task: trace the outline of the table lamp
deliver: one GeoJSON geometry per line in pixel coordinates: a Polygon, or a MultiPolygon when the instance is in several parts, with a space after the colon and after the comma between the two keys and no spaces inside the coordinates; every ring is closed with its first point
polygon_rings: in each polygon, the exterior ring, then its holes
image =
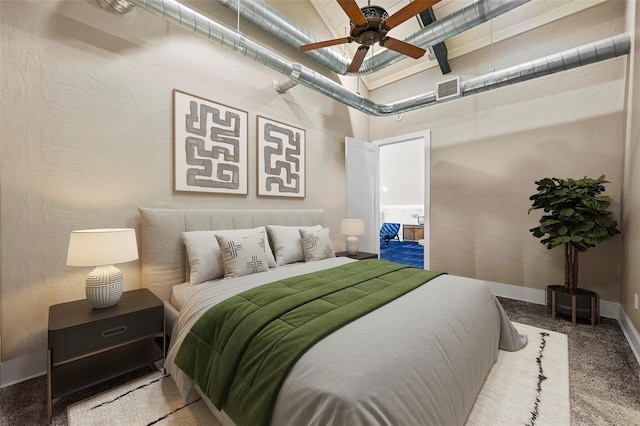
{"type": "Polygon", "coordinates": [[[346,250],[348,255],[353,256],[358,254],[359,246],[359,242],[356,236],[365,234],[364,221],[363,219],[343,219],[341,222],[340,233],[347,236],[346,241],[346,250]]]}
{"type": "Polygon", "coordinates": [[[111,229],[92,229],[71,231],[67,259],[67,266],[95,266],[94,270],[87,275],[86,282],[86,294],[87,298],[94,308],[105,308],[115,305],[120,298],[123,290],[123,273],[113,265],[138,259],[138,254],[135,230],[128,228],[115,228],[111,229]]]}

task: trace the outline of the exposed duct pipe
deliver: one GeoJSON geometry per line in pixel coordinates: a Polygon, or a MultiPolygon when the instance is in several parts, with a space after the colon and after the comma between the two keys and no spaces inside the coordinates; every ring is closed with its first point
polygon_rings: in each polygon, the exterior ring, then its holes
{"type": "MultiPolygon", "coordinates": [[[[419,46],[426,49],[490,20],[491,19],[527,3],[532,0],[477,0],[446,17],[432,23],[405,39],[405,42],[419,46]]],[[[398,62],[406,57],[403,55],[399,55],[395,52],[388,49],[382,49],[367,58],[360,67],[359,74],[368,74],[389,66],[398,62]]]]}
{"type": "MultiPolygon", "coordinates": [[[[172,22],[278,71],[291,79],[353,108],[373,116],[395,115],[432,105],[436,103],[435,91],[426,93],[388,104],[377,104],[357,93],[353,92],[324,76],[299,64],[295,64],[283,57],[234,32],[205,16],[173,0],[130,0],[131,2],[172,22]]],[[[504,86],[540,77],[627,54],[630,52],[631,38],[629,34],[626,33],[558,53],[471,79],[462,83],[463,96],[504,86]]]]}
{"type": "MultiPolygon", "coordinates": [[[[444,18],[434,22],[405,39],[408,43],[417,45],[426,49],[526,3],[532,0],[477,0],[472,3],[444,18]]],[[[262,0],[245,1],[239,6],[240,0],[215,0],[220,4],[234,11],[272,35],[297,49],[302,45],[318,42],[317,38],[262,0]]],[[[338,54],[332,49],[324,48],[303,52],[322,65],[339,74],[346,74],[352,59],[338,54]]],[[[403,60],[406,56],[389,49],[383,49],[365,59],[357,74],[369,74],[403,60]]]]}
{"type": "Polygon", "coordinates": [[[556,73],[628,54],[630,52],[631,40],[630,34],[624,33],[616,36],[604,39],[567,50],[525,63],[489,73],[484,75],[463,81],[462,86],[463,96],[474,94],[556,73]]]}
{"type": "Polygon", "coordinates": [[[287,77],[286,78],[279,80],[274,80],[273,83],[273,87],[275,91],[281,94],[282,94],[299,84],[291,79],[292,78],[287,77]]]}
{"type": "Polygon", "coordinates": [[[97,0],[98,4],[105,9],[115,13],[122,14],[127,13],[135,5],[128,0],[97,0]]]}
{"type": "MultiPolygon", "coordinates": [[[[267,4],[262,0],[243,1],[235,0],[215,0],[221,5],[239,14],[268,33],[297,49],[302,45],[320,41],[313,35],[293,21],[284,16],[277,10],[267,4]]],[[[340,74],[346,74],[351,61],[350,59],[337,53],[332,49],[319,49],[305,52],[304,53],[308,56],[320,64],[333,71],[340,74]]]]}

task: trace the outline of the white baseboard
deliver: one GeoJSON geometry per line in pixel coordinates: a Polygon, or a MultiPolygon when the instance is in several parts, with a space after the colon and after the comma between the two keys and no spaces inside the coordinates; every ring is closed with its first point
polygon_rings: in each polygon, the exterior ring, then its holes
{"type": "Polygon", "coordinates": [[[30,354],[24,356],[0,363],[0,388],[2,388],[36,377],[46,374],[46,351],[30,354]]]}
{"type": "MultiPolygon", "coordinates": [[[[543,305],[545,305],[545,290],[528,288],[524,287],[500,283],[495,282],[485,281],[494,295],[527,302],[543,305]]],[[[620,305],[617,303],[600,300],[600,312],[601,316],[615,319],[620,321],[620,305]]]]}
{"type": "MultiPolygon", "coordinates": [[[[46,350],[0,363],[0,389],[35,377],[46,374],[46,350]]],[[[600,311],[602,316],[615,319],[619,321],[624,334],[636,358],[640,364],[640,335],[618,303],[600,301],[600,311]]],[[[545,290],[527,288],[519,286],[487,281],[491,291],[497,296],[543,305],[545,304],[545,290]]]]}
{"type": "Polygon", "coordinates": [[[544,290],[535,289],[501,283],[485,281],[494,295],[511,299],[544,305],[545,303],[545,294],[544,290]]]}
{"type": "Polygon", "coordinates": [[[624,334],[637,360],[640,364],[640,335],[626,314],[624,309],[620,309],[620,313],[621,313],[619,321],[624,334]]]}

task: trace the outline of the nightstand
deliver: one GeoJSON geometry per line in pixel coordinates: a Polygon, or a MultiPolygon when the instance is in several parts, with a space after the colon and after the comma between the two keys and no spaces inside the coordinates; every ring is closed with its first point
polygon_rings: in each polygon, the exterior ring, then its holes
{"type": "Polygon", "coordinates": [[[352,255],[348,255],[346,251],[341,251],[343,252],[339,252],[335,253],[336,257],[347,257],[358,260],[371,259],[377,259],[378,255],[374,253],[363,252],[359,252],[355,255],[351,256],[352,255]]]}
{"type": "Polygon", "coordinates": [[[87,299],[54,305],[49,308],[47,366],[47,421],[50,425],[53,402],[63,396],[153,363],[165,357],[165,327],[163,302],[147,289],[139,289],[125,292],[117,304],[108,308],[94,309],[87,299]],[[162,348],[157,344],[155,338],[162,338],[162,348]]]}

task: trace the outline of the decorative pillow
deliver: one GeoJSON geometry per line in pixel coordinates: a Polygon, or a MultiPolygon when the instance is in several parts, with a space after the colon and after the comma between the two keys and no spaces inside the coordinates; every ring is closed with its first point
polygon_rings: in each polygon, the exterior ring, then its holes
{"type": "Polygon", "coordinates": [[[250,236],[236,237],[227,237],[216,234],[216,238],[220,248],[224,265],[224,279],[242,276],[255,273],[268,271],[268,263],[265,251],[266,240],[266,236],[258,234],[250,236]]]}
{"type": "Polygon", "coordinates": [[[305,260],[300,233],[300,229],[307,231],[318,231],[322,229],[321,225],[307,227],[293,226],[267,225],[267,231],[273,245],[276,265],[280,266],[291,263],[297,262],[301,262],[305,260]]]}
{"type": "Polygon", "coordinates": [[[218,243],[215,234],[227,237],[231,237],[255,235],[260,235],[264,236],[266,243],[265,250],[269,267],[276,267],[276,262],[266,236],[266,230],[263,226],[257,228],[233,230],[201,231],[192,231],[181,233],[186,247],[190,266],[190,275],[189,279],[190,285],[194,285],[224,276],[224,264],[218,243]]]}
{"type": "Polygon", "coordinates": [[[216,240],[213,231],[194,231],[181,233],[186,247],[190,268],[190,274],[189,281],[190,285],[194,285],[220,277],[223,273],[223,265],[218,244],[216,240]]]}
{"type": "Polygon", "coordinates": [[[324,228],[319,231],[307,231],[301,228],[299,231],[302,242],[302,247],[303,249],[305,262],[312,261],[323,260],[323,259],[335,257],[333,247],[330,236],[330,231],[328,228],[324,228]]]}

